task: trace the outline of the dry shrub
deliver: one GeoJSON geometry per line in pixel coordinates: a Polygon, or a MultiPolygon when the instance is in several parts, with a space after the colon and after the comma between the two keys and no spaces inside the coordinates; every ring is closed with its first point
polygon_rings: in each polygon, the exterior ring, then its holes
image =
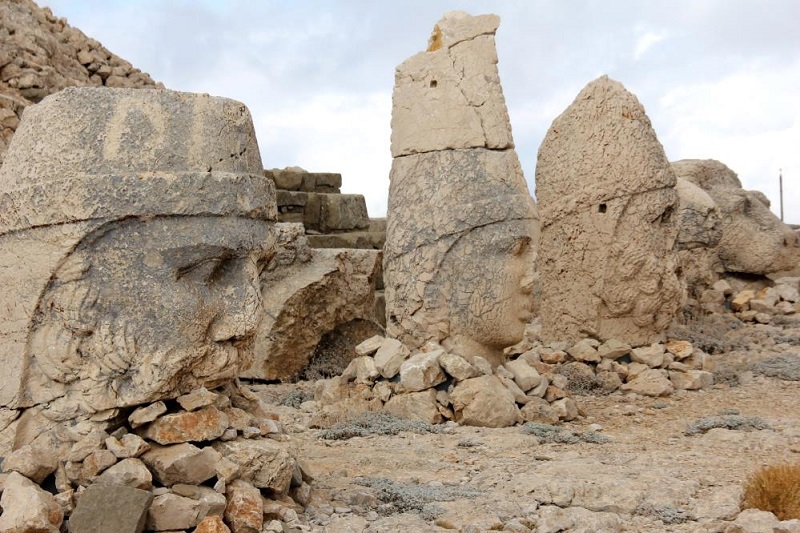
{"type": "Polygon", "coordinates": [[[781,520],[800,519],[800,464],[793,465],[781,465],[764,467],[752,474],[746,482],[743,499],[743,508],[753,508],[771,512],[781,520]]]}

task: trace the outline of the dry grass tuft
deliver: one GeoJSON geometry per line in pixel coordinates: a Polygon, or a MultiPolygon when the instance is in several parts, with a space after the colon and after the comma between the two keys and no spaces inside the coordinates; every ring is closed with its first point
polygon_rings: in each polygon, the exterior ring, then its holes
{"type": "Polygon", "coordinates": [[[752,474],[746,482],[743,499],[743,509],[753,508],[771,512],[777,516],[779,520],[800,519],[800,464],[793,465],[781,465],[764,467],[752,474]]]}

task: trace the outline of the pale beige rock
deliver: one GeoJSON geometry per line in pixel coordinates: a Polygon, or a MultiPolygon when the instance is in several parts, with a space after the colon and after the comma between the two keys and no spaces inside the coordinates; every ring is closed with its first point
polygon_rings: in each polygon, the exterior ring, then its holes
{"type": "Polygon", "coordinates": [[[447,374],[451,376],[457,381],[461,381],[478,376],[480,372],[476,367],[468,362],[462,357],[458,355],[445,352],[439,356],[439,364],[447,374]]]}
{"type": "Polygon", "coordinates": [[[172,485],[172,492],[177,495],[193,499],[202,503],[207,510],[206,513],[210,515],[215,515],[222,516],[226,506],[226,499],[224,495],[209,487],[181,484],[172,485]]]}
{"type": "Polygon", "coordinates": [[[208,406],[196,411],[185,411],[162,416],[150,424],[144,432],[144,437],[161,445],[176,444],[186,442],[197,442],[214,440],[222,435],[229,425],[229,419],[223,412],[213,406],[208,406]]]}
{"type": "Polygon", "coordinates": [[[700,370],[689,370],[685,372],[675,371],[669,371],[669,378],[676,390],[697,390],[711,387],[714,381],[712,373],[700,370]]]}
{"type": "Polygon", "coordinates": [[[567,349],[567,353],[574,359],[581,362],[588,362],[599,363],[601,359],[597,349],[599,343],[593,339],[582,339],[567,349]]]}
{"type": "Polygon", "coordinates": [[[620,389],[625,392],[633,392],[642,395],[656,397],[669,395],[674,389],[672,383],[658,370],[652,368],[643,371],[634,378],[621,386],[620,389]]]}
{"type": "Polygon", "coordinates": [[[231,531],[223,521],[221,516],[207,516],[198,524],[193,533],[231,533],[231,531]]]}
{"type": "Polygon", "coordinates": [[[152,475],[145,465],[141,460],[134,458],[129,458],[123,460],[107,469],[97,478],[96,482],[99,483],[113,485],[122,485],[144,490],[149,490],[152,486],[152,475]]]}
{"type": "Polygon", "coordinates": [[[772,533],[779,529],[780,523],[778,519],[773,513],[756,509],[745,509],[738,514],[732,524],[733,527],[732,531],[738,533],[772,533]]]}
{"type": "Polygon", "coordinates": [[[406,60],[396,69],[393,103],[391,149],[393,157],[438,150],[480,147],[499,150],[513,148],[511,129],[498,74],[494,35],[499,24],[499,17],[494,15],[470,16],[462,12],[448,12],[435,26],[428,51],[420,53],[406,60]]]}
{"type": "Polygon", "coordinates": [[[364,341],[355,347],[355,351],[357,355],[361,356],[368,355],[372,355],[380,349],[385,339],[385,337],[378,335],[376,335],[364,341]]]}
{"type": "Polygon", "coordinates": [[[494,367],[504,362],[503,349],[520,341],[532,307],[534,249],[537,236],[536,207],[529,195],[518,158],[514,152],[509,122],[495,64],[494,33],[499,19],[492,15],[474,17],[461,13],[449,13],[436,25],[432,51],[417,54],[398,67],[393,99],[392,138],[393,163],[391,172],[384,265],[387,334],[414,349],[431,340],[472,362],[475,356],[485,357],[494,367]]]}
{"type": "Polygon", "coordinates": [[[96,476],[115,464],[117,461],[116,457],[110,451],[103,449],[92,451],[84,460],[81,467],[81,480],[86,484],[96,476]]]}
{"type": "Polygon", "coordinates": [[[148,512],[147,529],[158,531],[177,530],[183,530],[195,527],[202,520],[205,507],[198,501],[171,493],[155,496],[148,512]]]}
{"type": "Polygon", "coordinates": [[[137,435],[133,433],[127,433],[120,438],[110,437],[105,440],[105,446],[110,451],[119,459],[132,458],[137,458],[150,449],[150,445],[137,435]]]}
{"type": "Polygon", "coordinates": [[[665,350],[662,344],[655,343],[651,345],[632,349],[630,355],[633,362],[641,363],[653,368],[661,367],[664,362],[664,356],[665,350]]]}
{"type": "Polygon", "coordinates": [[[150,492],[129,487],[92,484],[83,493],[79,495],[75,509],[69,519],[69,529],[71,533],[88,533],[109,532],[116,533],[129,532],[138,533],[144,530],[148,512],[153,496],[150,492]]]}
{"type": "Polygon", "coordinates": [[[673,354],[677,360],[683,360],[691,356],[694,350],[693,345],[689,341],[675,340],[671,340],[666,342],[664,346],[666,351],[673,354]]]}
{"type": "Polygon", "coordinates": [[[58,465],[58,457],[49,450],[43,449],[38,446],[29,444],[14,451],[2,460],[2,471],[6,473],[9,472],[16,472],[37,483],[41,484],[46,477],[55,471],[58,465]]]}
{"type": "Polygon", "coordinates": [[[521,417],[524,422],[530,422],[548,424],[554,424],[558,423],[559,419],[558,413],[552,408],[550,403],[541,398],[531,398],[520,410],[521,417]]]}
{"type": "Polygon", "coordinates": [[[149,405],[135,409],[131,414],[128,419],[129,422],[134,429],[155,420],[167,411],[167,408],[163,401],[159,401],[149,405]]]}
{"type": "Polygon", "coordinates": [[[775,292],[779,296],[781,300],[789,302],[794,303],[800,302],[800,291],[795,287],[791,286],[787,284],[776,284],[774,288],[775,292]]]}
{"type": "Polygon", "coordinates": [[[357,319],[373,321],[374,313],[374,299],[376,279],[380,268],[381,254],[374,250],[309,249],[300,224],[280,224],[278,242],[288,241],[283,247],[294,251],[294,255],[282,261],[265,273],[262,279],[263,318],[256,333],[253,364],[242,372],[243,377],[270,380],[285,380],[296,379],[308,365],[315,349],[325,334],[340,325],[357,319]]]}
{"type": "Polygon", "coordinates": [[[201,386],[215,386],[234,377],[250,355],[243,340],[252,336],[259,319],[258,267],[271,253],[276,212],[274,185],[261,175],[262,166],[250,116],[243,104],[222,98],[159,90],[68,88],[27,109],[0,170],[0,283],[3,299],[17,304],[0,308],[0,363],[6,370],[0,384],[0,405],[27,407],[46,404],[48,418],[65,420],[176,397],[201,386]],[[212,284],[206,284],[216,267],[224,262],[231,272],[212,284]]]}
{"type": "Polygon", "coordinates": [[[572,398],[567,397],[558,400],[551,403],[551,407],[560,420],[567,421],[574,420],[578,415],[578,410],[577,405],[572,398]]]}
{"type": "Polygon", "coordinates": [[[496,376],[482,376],[462,381],[456,385],[450,396],[456,419],[460,424],[487,427],[506,427],[516,424],[522,417],[512,395],[496,376]]]}
{"type": "Polygon", "coordinates": [[[227,459],[240,466],[237,477],[259,488],[270,489],[278,494],[286,494],[295,469],[296,462],[282,445],[270,439],[238,440],[226,442],[217,442],[212,445],[214,449],[227,459]]]}
{"type": "Polygon", "coordinates": [[[260,533],[263,523],[263,502],[259,490],[251,485],[241,480],[234,480],[226,487],[227,506],[224,514],[224,518],[230,526],[232,533],[260,533]]]}
{"type": "Polygon", "coordinates": [[[541,381],[541,376],[525,359],[519,358],[508,362],[504,365],[513,375],[514,382],[517,384],[522,391],[527,392],[539,385],[541,381]]]}
{"type": "Polygon", "coordinates": [[[681,275],[687,286],[688,294],[692,297],[696,297],[700,291],[718,282],[717,277],[723,270],[716,253],[715,249],[722,235],[722,221],[715,202],[708,194],[695,184],[682,178],[677,178],[676,185],[679,200],[677,214],[677,218],[679,230],[676,245],[681,267],[681,275]]]}
{"type": "Polygon", "coordinates": [[[763,274],[796,268],[800,259],[800,243],[796,234],[769,210],[770,202],[760,191],[744,191],[736,173],[718,160],[681,160],[671,164],[676,175],[693,183],[704,190],[716,203],[722,222],[722,235],[715,249],[726,271],[756,274],[763,274]]]}
{"type": "Polygon", "coordinates": [[[12,472],[4,479],[2,496],[0,498],[0,507],[3,511],[0,517],[0,531],[11,533],[15,532],[28,533],[59,533],[61,524],[63,520],[63,511],[50,493],[43,490],[27,478],[16,472],[12,472]]]}
{"type": "Polygon", "coordinates": [[[444,420],[437,407],[435,388],[422,391],[396,395],[391,398],[384,406],[385,411],[398,417],[406,419],[419,420],[433,424],[440,423],[444,420]]]}
{"type": "Polygon", "coordinates": [[[204,387],[202,387],[187,394],[178,397],[177,401],[180,406],[187,411],[192,411],[215,404],[219,398],[219,395],[210,391],[204,387]]]}
{"type": "Polygon", "coordinates": [[[169,486],[178,483],[197,485],[213,477],[216,473],[215,465],[219,462],[222,457],[215,449],[207,447],[202,449],[188,443],[183,443],[170,446],[156,446],[141,456],[142,461],[149,467],[157,480],[164,486],[169,486]]]}
{"type": "Polygon", "coordinates": [[[435,386],[445,381],[446,377],[439,364],[438,360],[441,355],[445,353],[443,349],[438,349],[431,352],[421,352],[413,355],[401,364],[400,369],[400,384],[405,391],[414,392],[421,391],[435,386]]]}
{"type": "Polygon", "coordinates": [[[373,358],[369,356],[362,356],[354,358],[342,373],[341,378],[349,382],[354,380],[358,384],[372,384],[380,375],[373,358]]]}
{"type": "Polygon", "coordinates": [[[401,364],[410,356],[410,350],[402,343],[396,339],[389,338],[385,338],[376,352],[374,357],[376,368],[384,378],[389,379],[394,378],[400,371],[401,364]]]}
{"type": "Polygon", "coordinates": [[[638,346],[660,340],[678,309],[682,308],[684,288],[677,276],[678,260],[674,250],[677,234],[675,177],[643,107],[621,84],[604,76],[587,85],[568,108],[554,121],[539,150],[536,171],[536,195],[539,202],[541,229],[538,263],[541,291],[542,341],[567,340],[574,343],[588,335],[603,341],[613,338],[638,346]]]}
{"type": "Polygon", "coordinates": [[[628,344],[617,339],[612,338],[601,344],[597,349],[598,354],[603,359],[615,360],[629,354],[631,350],[631,346],[628,344]]]}

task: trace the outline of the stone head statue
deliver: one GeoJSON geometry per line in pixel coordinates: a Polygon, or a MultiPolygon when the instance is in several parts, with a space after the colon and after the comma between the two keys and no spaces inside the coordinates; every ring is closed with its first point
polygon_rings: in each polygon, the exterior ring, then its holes
{"type": "Polygon", "coordinates": [[[214,386],[234,377],[248,355],[248,347],[261,313],[260,270],[273,252],[276,211],[274,185],[261,175],[261,162],[249,113],[243,104],[227,99],[162,90],[69,88],[27,109],[0,171],[0,360],[5,371],[0,383],[0,405],[17,408],[44,406],[50,418],[62,420],[176,396],[199,386],[214,386]]]}
{"type": "Polygon", "coordinates": [[[682,160],[671,164],[678,178],[683,178],[704,190],[714,201],[720,214],[722,233],[716,249],[720,260],[726,271],[761,275],[796,268],[800,259],[800,244],[795,233],[770,211],[770,202],[762,192],[744,190],[736,173],[718,160],[682,160]]]}
{"type": "Polygon", "coordinates": [[[384,252],[384,277],[386,289],[387,333],[413,347],[432,340],[465,357],[482,356],[495,365],[503,363],[503,349],[522,340],[525,324],[531,317],[535,254],[538,237],[538,215],[521,170],[514,146],[498,72],[494,36],[500,22],[496,15],[471,16],[462,12],[448,12],[436,25],[427,50],[409,58],[397,68],[393,100],[392,129],[393,164],[390,177],[387,236],[384,252]]]}

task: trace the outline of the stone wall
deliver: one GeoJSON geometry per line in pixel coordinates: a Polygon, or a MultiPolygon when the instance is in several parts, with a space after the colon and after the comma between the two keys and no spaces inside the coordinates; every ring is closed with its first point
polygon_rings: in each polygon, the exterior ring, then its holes
{"type": "Polygon", "coordinates": [[[95,40],[69,25],[66,19],[55,16],[49,8],[40,8],[30,0],[4,0],[0,5],[0,164],[26,106],[40,102],[45,97],[69,86],[100,86],[133,88],[163,86],[125,60],[115,55],[95,40]]]}

